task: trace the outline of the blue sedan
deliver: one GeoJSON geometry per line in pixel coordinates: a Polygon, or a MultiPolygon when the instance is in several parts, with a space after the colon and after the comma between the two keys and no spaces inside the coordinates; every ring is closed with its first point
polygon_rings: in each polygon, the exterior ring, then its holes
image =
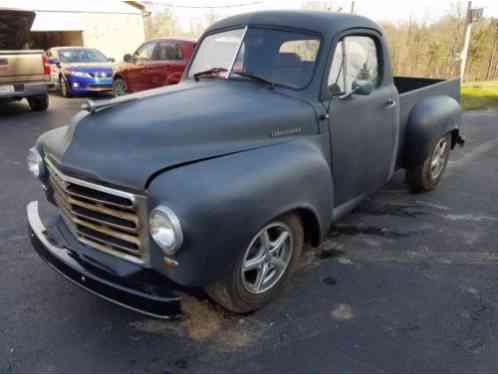
{"type": "Polygon", "coordinates": [[[53,83],[60,91],[63,97],[68,97],[78,94],[112,91],[113,64],[114,60],[106,57],[103,53],[96,49],[91,48],[71,47],[56,47],[48,51],[49,62],[51,69],[51,78],[53,83]]]}

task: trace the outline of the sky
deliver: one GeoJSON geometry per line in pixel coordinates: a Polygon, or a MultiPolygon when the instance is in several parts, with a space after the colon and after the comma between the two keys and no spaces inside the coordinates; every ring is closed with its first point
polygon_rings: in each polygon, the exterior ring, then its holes
{"type": "MultiPolygon", "coordinates": [[[[187,25],[193,20],[205,18],[211,11],[221,16],[227,16],[239,13],[259,10],[278,9],[301,9],[305,0],[180,0],[151,0],[157,4],[178,5],[172,8],[181,24],[187,25]],[[188,6],[197,7],[221,7],[214,9],[183,8],[188,6]],[[237,4],[249,4],[253,5],[230,7],[237,4]]],[[[377,21],[390,21],[394,22],[406,20],[412,18],[419,20],[435,21],[450,10],[458,0],[418,0],[414,1],[400,0],[355,0],[355,13],[369,17],[377,21]]],[[[486,16],[498,17],[498,0],[473,0],[473,7],[484,7],[486,16]]],[[[342,7],[345,11],[349,11],[351,7],[351,0],[330,0],[334,7],[342,7]]],[[[461,1],[466,7],[467,1],[461,1]]]]}

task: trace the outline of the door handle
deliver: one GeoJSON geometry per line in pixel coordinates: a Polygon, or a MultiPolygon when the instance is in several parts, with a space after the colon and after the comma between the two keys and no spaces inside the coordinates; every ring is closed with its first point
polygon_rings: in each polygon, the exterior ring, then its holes
{"type": "Polygon", "coordinates": [[[392,98],[391,98],[389,99],[388,99],[385,105],[386,108],[391,108],[395,106],[396,105],[396,101],[392,98]]]}

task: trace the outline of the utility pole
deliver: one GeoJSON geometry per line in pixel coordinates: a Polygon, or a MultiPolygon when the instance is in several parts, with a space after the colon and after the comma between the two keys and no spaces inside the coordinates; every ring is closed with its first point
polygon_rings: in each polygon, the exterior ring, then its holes
{"type": "Polygon", "coordinates": [[[352,1],[351,4],[351,12],[349,13],[354,14],[355,14],[355,1],[352,1]]]}
{"type": "Polygon", "coordinates": [[[471,39],[471,35],[472,27],[473,23],[478,22],[482,18],[483,14],[483,8],[479,8],[473,9],[472,6],[472,1],[469,1],[466,16],[465,26],[465,30],[464,46],[461,54],[461,58],[460,77],[462,82],[464,81],[467,62],[471,39]]]}

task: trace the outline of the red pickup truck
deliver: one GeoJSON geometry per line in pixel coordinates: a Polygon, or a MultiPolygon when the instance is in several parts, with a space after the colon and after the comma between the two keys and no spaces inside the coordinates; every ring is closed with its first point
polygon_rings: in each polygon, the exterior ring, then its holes
{"type": "Polygon", "coordinates": [[[138,48],[133,55],[127,54],[123,57],[124,63],[115,70],[113,77],[113,92],[115,96],[120,96],[125,94],[178,83],[182,76],[183,72],[191,58],[195,45],[195,41],[190,39],[182,38],[162,38],[148,41],[138,48]]]}

